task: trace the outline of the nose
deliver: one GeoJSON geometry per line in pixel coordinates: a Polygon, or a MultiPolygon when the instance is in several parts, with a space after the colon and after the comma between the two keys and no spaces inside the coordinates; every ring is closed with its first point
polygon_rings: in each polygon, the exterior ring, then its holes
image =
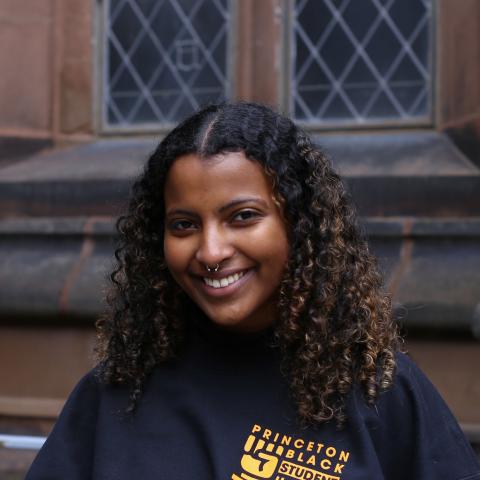
{"type": "Polygon", "coordinates": [[[219,264],[232,257],[234,253],[234,248],[228,234],[219,226],[212,226],[204,229],[203,230],[195,256],[196,260],[206,266],[209,265],[211,266],[219,264]]]}

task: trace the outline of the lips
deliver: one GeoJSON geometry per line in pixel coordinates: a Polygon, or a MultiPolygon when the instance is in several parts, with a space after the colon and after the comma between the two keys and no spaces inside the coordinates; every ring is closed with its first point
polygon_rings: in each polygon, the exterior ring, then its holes
{"type": "Polygon", "coordinates": [[[198,282],[197,284],[204,294],[210,297],[224,297],[232,295],[242,287],[248,280],[253,272],[252,268],[241,270],[227,270],[214,273],[210,273],[208,277],[201,275],[196,277],[198,282]]]}
{"type": "Polygon", "coordinates": [[[224,288],[237,282],[241,278],[243,277],[244,273],[243,271],[241,272],[235,273],[231,275],[225,276],[221,278],[213,278],[203,277],[203,280],[205,283],[207,285],[214,288],[224,288]]]}

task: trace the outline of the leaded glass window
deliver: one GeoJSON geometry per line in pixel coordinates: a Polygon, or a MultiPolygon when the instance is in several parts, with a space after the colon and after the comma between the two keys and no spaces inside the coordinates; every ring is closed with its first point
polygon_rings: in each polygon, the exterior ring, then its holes
{"type": "Polygon", "coordinates": [[[432,0],[294,0],[293,8],[291,73],[292,93],[290,108],[295,118],[308,124],[331,125],[341,124],[354,125],[382,123],[423,123],[431,120],[432,78],[432,0]]]}
{"type": "Polygon", "coordinates": [[[105,4],[105,45],[103,111],[104,125],[108,128],[156,125],[170,125],[177,122],[204,104],[222,101],[230,96],[229,83],[229,70],[227,60],[231,11],[230,0],[107,0],[105,4]]]}

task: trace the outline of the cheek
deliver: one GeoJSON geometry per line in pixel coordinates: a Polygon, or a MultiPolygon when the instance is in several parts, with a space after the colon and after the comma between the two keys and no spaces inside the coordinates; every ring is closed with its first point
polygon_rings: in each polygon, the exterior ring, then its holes
{"type": "Polygon", "coordinates": [[[259,237],[258,242],[252,242],[252,245],[256,246],[257,251],[262,251],[264,255],[262,255],[267,272],[273,281],[280,281],[282,277],[288,261],[289,253],[289,246],[287,234],[284,228],[278,227],[264,235],[263,239],[259,237]]]}
{"type": "Polygon", "coordinates": [[[288,261],[289,249],[287,243],[284,243],[277,249],[275,257],[273,259],[274,271],[274,275],[279,284],[283,277],[288,261]]]}
{"type": "Polygon", "coordinates": [[[278,237],[278,245],[276,253],[276,263],[278,271],[277,273],[279,284],[282,279],[286,269],[289,258],[290,250],[290,246],[288,241],[287,234],[285,230],[282,231],[283,235],[278,237]]]}
{"type": "Polygon", "coordinates": [[[164,250],[165,262],[167,266],[173,274],[182,270],[184,264],[186,260],[185,257],[184,249],[181,248],[177,241],[170,239],[167,236],[164,241],[164,250]]]}
{"type": "Polygon", "coordinates": [[[164,251],[165,263],[169,271],[171,276],[176,283],[182,290],[186,291],[185,275],[183,275],[186,269],[184,256],[182,254],[182,250],[175,241],[170,242],[166,239],[164,242],[164,251]]]}

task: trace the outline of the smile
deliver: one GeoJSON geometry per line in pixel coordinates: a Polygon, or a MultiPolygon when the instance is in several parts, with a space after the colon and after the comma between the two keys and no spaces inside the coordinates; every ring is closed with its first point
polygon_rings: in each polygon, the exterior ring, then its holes
{"type": "Polygon", "coordinates": [[[240,272],[218,279],[214,279],[203,277],[205,284],[216,289],[220,288],[224,288],[237,282],[241,278],[242,278],[245,272],[240,272]]]}

